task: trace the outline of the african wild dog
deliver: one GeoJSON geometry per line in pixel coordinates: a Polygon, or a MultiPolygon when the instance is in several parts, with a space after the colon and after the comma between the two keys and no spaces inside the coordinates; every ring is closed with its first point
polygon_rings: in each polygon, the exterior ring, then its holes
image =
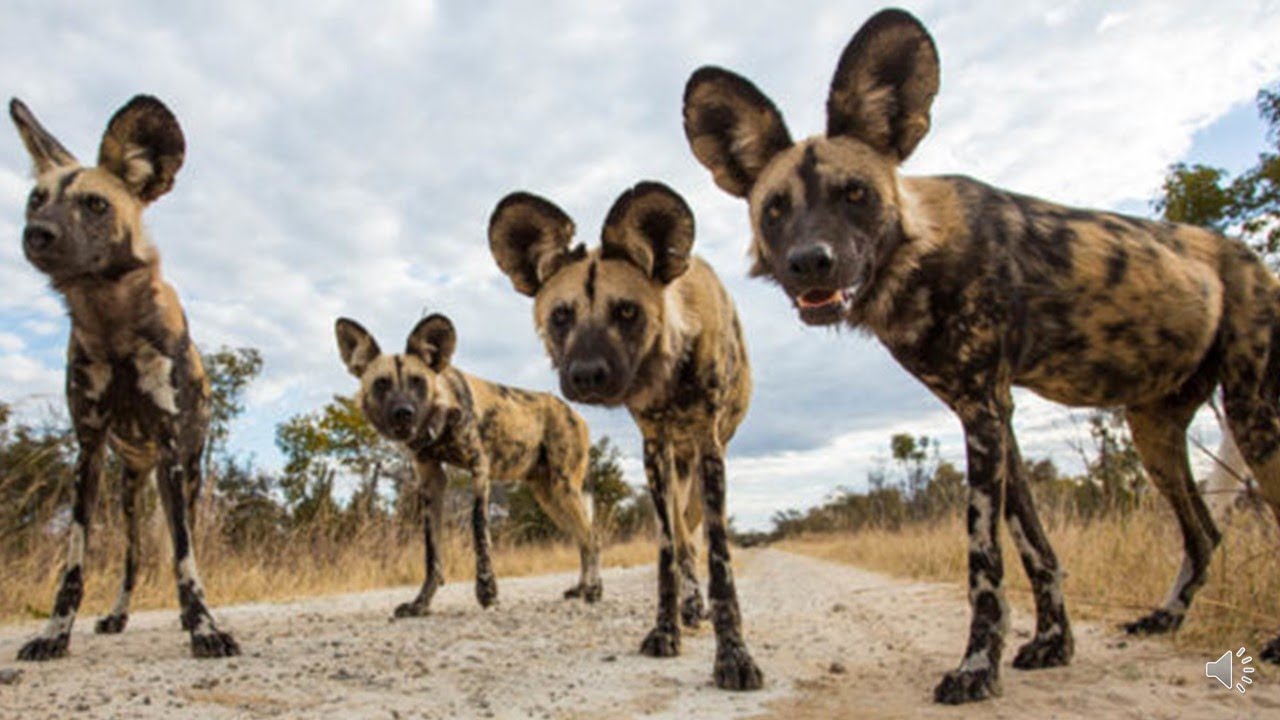
{"type": "Polygon", "coordinates": [[[540,508],[579,544],[581,563],[580,583],[564,593],[566,598],[580,597],[594,603],[602,597],[598,540],[592,525],[592,513],[583,491],[589,452],[588,430],[582,418],[562,401],[549,394],[506,387],[467,375],[450,364],[457,337],[451,320],[437,313],[420,321],[408,337],[404,354],[383,355],[372,335],[352,319],[338,319],[335,330],[340,354],[350,373],[361,381],[356,403],[377,432],[404,447],[411,455],[422,498],[427,574],[418,597],[395,608],[396,618],[427,615],[432,597],[443,579],[439,545],[446,479],[443,463],[470,471],[474,489],[472,525],[476,562],[476,596],[482,607],[490,607],[498,597],[489,553],[488,504],[491,478],[527,481],[540,508]]]}
{"type": "Polygon", "coordinates": [[[706,513],[711,613],[718,643],[714,671],[717,686],[730,689],[755,689],[763,680],[744,643],[726,536],[724,450],[747,411],[751,388],[749,361],[734,305],[709,265],[691,254],[695,219],[683,199],[665,185],[644,181],[620,196],[605,219],[600,249],[588,252],[583,245],[571,246],[575,225],[563,211],[545,199],[518,191],[499,202],[490,219],[489,240],[494,259],[519,292],[534,297],[534,323],[559,374],[563,394],[571,400],[605,406],[626,405],[644,438],[644,464],[662,535],[658,563],[659,600],[656,625],[643,642],[641,652],[654,657],[676,656],[680,645],[679,614],[690,625],[702,616],[691,536],[706,513]],[[681,576],[688,582],[682,611],[679,605],[681,576]]]}
{"type": "MultiPolygon", "coordinates": [[[[974,615],[964,660],[935,689],[936,700],[957,704],[999,692],[998,674],[1007,623],[997,525],[1003,511],[1035,593],[1036,636],[1018,651],[1013,666],[1026,669],[1067,664],[1074,650],[1062,596],[1059,566],[1033,507],[1013,432],[1011,386],[1018,385],[1067,405],[1122,406],[1147,471],[1175,509],[1184,537],[1185,561],[1163,607],[1126,627],[1132,633],[1156,633],[1177,628],[1199,586],[1220,535],[1190,475],[1185,430],[1195,411],[1221,383],[1229,427],[1273,508],[1280,512],[1280,353],[1272,352],[1279,328],[1280,283],[1241,242],[1194,227],[1066,207],[1008,192],[962,176],[904,177],[897,170],[930,128],[930,106],[940,83],[935,43],[914,16],[890,9],[875,15],[855,34],[839,60],[827,102],[827,133],[794,144],[776,107],[749,81],[721,68],[705,67],[692,74],[684,95],[684,125],[693,152],[724,191],[748,199],[755,273],[776,281],[792,300],[802,321],[812,325],[845,324],[874,333],[900,363],[957,413],[965,431],[969,482],[969,595],[974,615]]],[[[1279,638],[1270,644],[1269,657],[1280,657],[1279,638]]]]}
{"type": "Polygon", "coordinates": [[[63,295],[71,320],[66,386],[70,415],[79,446],[67,561],[46,630],[19,650],[20,660],[47,660],[65,655],[83,591],[83,562],[90,521],[108,445],[123,464],[121,491],[128,541],[121,592],[113,609],[95,625],[96,633],[119,633],[126,626],[130,593],[134,585],[139,534],[137,500],[145,480],[154,473],[172,536],[174,562],[183,628],[190,631],[192,653],[198,657],[222,657],[240,653],[232,636],[218,629],[208,609],[191,544],[195,505],[201,485],[200,464],[210,416],[210,387],[175,290],[161,278],[159,256],[144,230],[140,214],[152,202],[169,191],[183,161],[186,143],[171,111],[152,96],[136,96],[111,118],[101,142],[97,167],[82,167],[17,98],[11,101],[10,114],[34,163],[36,183],[27,203],[23,242],[26,258],[50,278],[53,288],[63,295]]]}

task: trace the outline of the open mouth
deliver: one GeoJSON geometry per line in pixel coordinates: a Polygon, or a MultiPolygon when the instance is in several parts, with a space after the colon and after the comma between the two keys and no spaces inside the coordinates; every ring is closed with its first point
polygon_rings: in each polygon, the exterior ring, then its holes
{"type": "Polygon", "coordinates": [[[810,310],[847,310],[852,304],[860,287],[860,282],[843,289],[817,288],[808,290],[796,296],[795,300],[797,306],[801,311],[810,310]]]}

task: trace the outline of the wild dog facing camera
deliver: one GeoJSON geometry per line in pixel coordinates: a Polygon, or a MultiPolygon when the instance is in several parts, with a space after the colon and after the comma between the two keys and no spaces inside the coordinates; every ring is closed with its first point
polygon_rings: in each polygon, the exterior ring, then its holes
{"type": "Polygon", "coordinates": [[[360,324],[345,317],[336,321],[335,330],[340,355],[349,372],[361,382],[356,401],[368,420],[380,434],[396,442],[408,442],[421,436],[438,437],[448,412],[437,404],[439,376],[449,365],[458,339],[452,322],[444,315],[434,314],[419,322],[408,336],[404,353],[399,355],[383,355],[373,336],[360,324]]]}
{"type": "Polygon", "coordinates": [[[582,244],[572,247],[573,221],[551,202],[526,193],[513,193],[502,200],[492,214],[489,227],[490,247],[495,259],[519,292],[535,297],[535,323],[557,370],[563,395],[574,401],[611,406],[624,403],[655,354],[661,352],[668,315],[666,289],[688,270],[694,237],[694,216],[683,199],[666,185],[644,181],[620,195],[605,218],[600,252],[590,255],[582,244]]]}

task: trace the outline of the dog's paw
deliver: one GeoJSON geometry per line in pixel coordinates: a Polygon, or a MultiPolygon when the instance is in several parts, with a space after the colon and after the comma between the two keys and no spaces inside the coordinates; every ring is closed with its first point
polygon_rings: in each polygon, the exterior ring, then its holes
{"type": "Polygon", "coordinates": [[[94,627],[95,634],[119,634],[127,627],[128,615],[124,614],[122,615],[107,615],[97,620],[94,627]]]}
{"type": "Polygon", "coordinates": [[[1121,626],[1126,633],[1133,635],[1148,635],[1161,634],[1173,631],[1179,628],[1183,620],[1183,615],[1176,615],[1165,610],[1159,609],[1133,622],[1126,623],[1121,626]]]}
{"type": "Polygon", "coordinates": [[[492,606],[497,602],[498,596],[498,590],[496,581],[493,576],[485,576],[476,579],[475,592],[477,600],[483,608],[488,608],[492,606]]]}
{"type": "Polygon", "coordinates": [[[216,630],[208,633],[192,633],[191,638],[191,647],[193,656],[197,658],[218,658],[236,656],[241,654],[241,650],[238,644],[230,634],[216,630]]]}
{"type": "Polygon", "coordinates": [[[394,611],[394,618],[398,619],[423,617],[429,614],[429,607],[424,603],[416,601],[404,603],[397,606],[394,611]]]}
{"type": "Polygon", "coordinates": [[[1018,651],[1013,661],[1013,666],[1018,669],[1027,670],[1065,666],[1069,664],[1073,656],[1074,650],[1073,639],[1069,633],[1059,633],[1042,638],[1038,637],[1023,645],[1018,651]]]}
{"type": "Polygon", "coordinates": [[[729,643],[717,650],[714,666],[714,678],[716,686],[721,689],[739,691],[756,690],[763,686],[763,674],[749,654],[745,646],[740,643],[729,643]]]}
{"type": "Polygon", "coordinates": [[[18,661],[32,661],[39,662],[51,660],[66,656],[69,645],[69,632],[52,637],[38,637],[25,644],[19,651],[17,657],[18,661]]]}
{"type": "Polygon", "coordinates": [[[600,601],[603,596],[603,587],[602,582],[598,581],[583,588],[582,597],[586,603],[593,604],[600,601]]]}
{"type": "Polygon", "coordinates": [[[1264,645],[1259,655],[1260,659],[1269,663],[1280,664],[1280,635],[1264,645]]]}
{"type": "Polygon", "coordinates": [[[701,625],[701,621],[707,617],[707,613],[703,598],[700,592],[695,591],[683,599],[681,606],[681,619],[684,626],[688,628],[697,628],[701,625]]]}
{"type": "Polygon", "coordinates": [[[978,670],[957,670],[947,673],[934,691],[935,702],[954,705],[983,700],[1001,695],[1000,683],[995,673],[988,669],[978,670]]]}
{"type": "Polygon", "coordinates": [[[652,629],[642,642],[640,651],[644,656],[659,658],[678,656],[680,650],[680,636],[676,630],[659,626],[652,629]]]}

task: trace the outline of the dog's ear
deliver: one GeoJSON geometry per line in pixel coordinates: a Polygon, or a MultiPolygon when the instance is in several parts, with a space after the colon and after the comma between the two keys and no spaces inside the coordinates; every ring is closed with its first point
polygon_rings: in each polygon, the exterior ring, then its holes
{"type": "Polygon", "coordinates": [[[77,159],[55,138],[42,126],[26,105],[16,98],[12,98],[9,107],[10,116],[33,162],[33,169],[38,176],[58,167],[79,165],[77,159]]]}
{"type": "Polygon", "coordinates": [[[117,111],[110,120],[100,145],[98,164],[122,179],[131,192],[143,202],[149,203],[170,191],[185,155],[185,139],[176,118],[162,102],[152,96],[138,95],[117,111]]]}
{"type": "Polygon", "coordinates": [[[851,136],[900,161],[906,159],[929,130],[931,105],[940,83],[939,60],[935,44],[924,26],[912,15],[901,10],[891,9],[879,12],[865,23],[853,37],[842,54],[832,81],[827,103],[829,136],[851,136]]]}
{"type": "Polygon", "coordinates": [[[432,314],[419,322],[411,332],[406,343],[406,354],[411,354],[420,358],[435,372],[440,372],[448,367],[456,347],[457,339],[454,325],[446,316],[439,314],[432,314]]]}
{"type": "Polygon", "coordinates": [[[499,202],[490,217],[488,234],[491,253],[499,267],[509,277],[516,291],[534,297],[544,283],[567,262],[585,251],[580,247],[570,251],[570,244],[575,232],[574,223],[565,212],[549,200],[526,192],[516,192],[508,195],[499,202]]]}
{"type": "Polygon", "coordinates": [[[680,276],[688,269],[694,237],[694,218],[692,212],[682,197],[666,185],[657,182],[645,181],[622,193],[609,211],[603,227],[601,256],[606,259],[624,259],[633,263],[649,276],[662,283],[669,283],[680,276]]]}
{"type": "Polygon", "coordinates": [[[335,324],[335,333],[341,357],[349,372],[357,378],[361,378],[371,362],[380,356],[380,348],[371,334],[360,324],[347,318],[339,318],[335,324]]]}
{"type": "Polygon", "coordinates": [[[760,174],[773,157],[793,144],[782,117],[772,102],[754,85],[743,77],[718,67],[707,66],[696,70],[685,85],[683,114],[685,134],[695,157],[712,172],[716,184],[732,195],[746,197],[760,174]]]}

